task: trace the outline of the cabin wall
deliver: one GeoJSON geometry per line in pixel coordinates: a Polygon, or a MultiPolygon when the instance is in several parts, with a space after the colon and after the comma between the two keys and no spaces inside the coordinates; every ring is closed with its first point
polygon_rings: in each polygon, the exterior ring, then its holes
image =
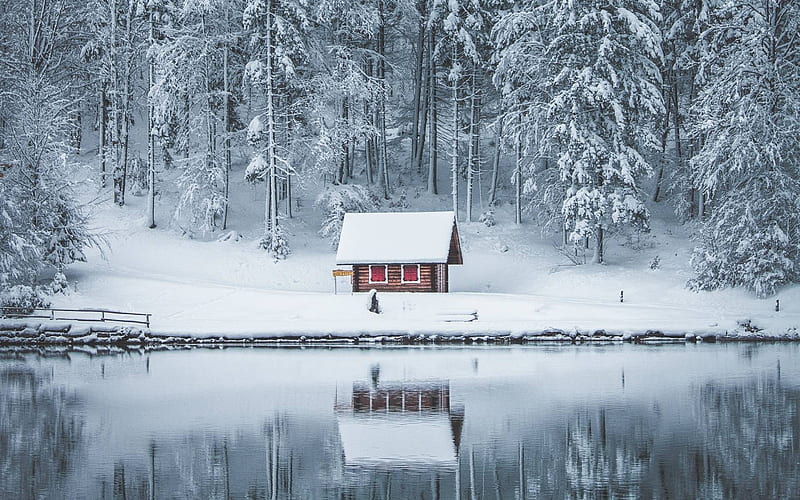
{"type": "Polygon", "coordinates": [[[443,290],[440,282],[442,274],[440,267],[445,267],[444,278],[447,279],[446,264],[420,264],[420,283],[403,283],[401,277],[401,264],[389,264],[387,269],[388,275],[388,283],[369,283],[369,265],[353,265],[352,288],[354,292],[366,292],[372,289],[379,291],[418,292],[447,292],[447,285],[445,282],[443,290]]]}

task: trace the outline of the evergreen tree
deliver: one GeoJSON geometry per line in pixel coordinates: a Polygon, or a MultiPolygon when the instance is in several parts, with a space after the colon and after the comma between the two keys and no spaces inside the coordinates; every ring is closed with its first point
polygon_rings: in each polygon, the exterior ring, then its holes
{"type": "Polygon", "coordinates": [[[548,111],[552,123],[561,179],[569,184],[562,208],[570,239],[577,242],[593,236],[595,243],[594,262],[603,263],[604,233],[610,227],[628,225],[646,228],[649,215],[642,198],[638,183],[652,171],[645,155],[658,145],[652,131],[653,122],[663,111],[658,64],[661,55],[659,30],[656,23],[660,17],[657,5],[649,0],[625,0],[614,4],[578,3],[567,0],[555,0],[540,7],[551,23],[552,34],[546,45],[550,65],[548,91],[552,98],[548,111]]]}
{"type": "Polygon", "coordinates": [[[296,64],[305,58],[306,53],[300,32],[308,26],[307,5],[302,1],[278,0],[248,0],[244,12],[244,24],[251,32],[252,60],[246,65],[245,79],[263,91],[264,105],[263,112],[252,119],[248,129],[248,141],[256,151],[247,168],[245,176],[251,183],[263,179],[267,187],[265,210],[264,235],[260,244],[276,259],[285,258],[290,253],[283,229],[278,226],[278,182],[292,173],[293,169],[287,160],[287,155],[278,142],[277,133],[280,115],[277,105],[276,93],[281,78],[290,79],[295,75],[296,64]]]}
{"type": "Polygon", "coordinates": [[[713,11],[709,29],[704,34],[709,49],[702,55],[699,77],[703,88],[692,108],[692,135],[703,144],[691,160],[695,183],[710,200],[711,215],[701,228],[700,243],[692,260],[699,276],[689,283],[697,288],[719,288],[725,286],[745,286],[761,297],[774,293],[780,285],[797,280],[800,236],[800,213],[798,202],[800,194],[800,142],[796,139],[800,125],[800,21],[800,4],[795,1],[761,0],[745,4],[737,1],[725,1],[713,11]]]}

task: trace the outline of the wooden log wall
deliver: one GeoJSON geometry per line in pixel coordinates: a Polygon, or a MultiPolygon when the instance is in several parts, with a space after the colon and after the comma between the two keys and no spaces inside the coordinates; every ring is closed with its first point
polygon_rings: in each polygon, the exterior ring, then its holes
{"type": "MultiPolygon", "coordinates": [[[[403,283],[401,277],[401,264],[387,264],[388,279],[388,283],[370,283],[369,278],[369,265],[353,265],[353,270],[352,283],[354,292],[364,292],[374,289],[378,291],[426,292],[447,291],[446,283],[443,291],[439,285],[439,277],[442,273],[437,271],[437,266],[444,266],[446,269],[446,264],[421,264],[419,269],[420,283],[403,283]]],[[[445,271],[444,276],[448,276],[445,271]]]]}

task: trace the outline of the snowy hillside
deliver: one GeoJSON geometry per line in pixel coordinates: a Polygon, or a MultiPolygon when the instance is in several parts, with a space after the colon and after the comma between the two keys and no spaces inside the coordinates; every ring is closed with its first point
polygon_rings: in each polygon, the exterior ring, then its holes
{"type": "Polygon", "coordinates": [[[45,4],[10,2],[0,7],[0,292],[0,306],[19,312],[49,305],[152,312],[154,331],[217,335],[422,331],[427,332],[661,331],[722,333],[742,330],[796,336],[800,274],[800,83],[798,34],[798,4],[757,3],[745,10],[728,1],[710,6],[621,0],[612,4],[460,1],[151,0],[55,0],[45,4]],[[345,212],[455,211],[465,263],[450,269],[450,295],[380,293],[382,315],[367,313],[363,295],[332,294],[335,249],[345,212]],[[455,312],[478,311],[479,320],[458,325],[442,319],[443,311],[455,312]]]}

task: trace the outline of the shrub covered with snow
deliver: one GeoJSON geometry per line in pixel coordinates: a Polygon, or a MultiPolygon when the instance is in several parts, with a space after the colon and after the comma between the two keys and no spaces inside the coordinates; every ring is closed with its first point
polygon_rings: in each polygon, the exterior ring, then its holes
{"type": "Polygon", "coordinates": [[[130,193],[136,196],[142,196],[148,189],[148,168],[147,163],[143,160],[139,154],[135,154],[130,160],[128,168],[129,172],[128,189],[130,193]]]}
{"type": "Polygon", "coordinates": [[[66,293],[69,289],[69,283],[63,273],[59,271],[60,272],[56,272],[49,286],[50,292],[53,294],[59,294],[66,293]]]}
{"type": "Polygon", "coordinates": [[[374,211],[380,206],[380,198],[362,185],[351,184],[353,185],[343,185],[331,186],[319,195],[315,203],[315,207],[322,212],[323,218],[319,234],[330,241],[331,245],[335,248],[338,244],[339,239],[345,214],[349,212],[362,213],[374,211]]]}
{"type": "Polygon", "coordinates": [[[49,301],[41,289],[35,288],[25,285],[16,285],[0,292],[0,307],[20,309],[18,312],[26,314],[33,312],[34,309],[41,308],[46,308],[50,306],[49,301]]]}
{"type": "Polygon", "coordinates": [[[267,250],[276,261],[284,259],[290,255],[291,251],[288,241],[285,236],[285,232],[282,225],[278,225],[271,231],[266,231],[264,235],[259,242],[260,248],[267,250]]]}
{"type": "Polygon", "coordinates": [[[191,236],[198,232],[204,235],[210,232],[214,232],[220,225],[227,201],[224,190],[225,180],[225,166],[213,158],[203,157],[194,157],[179,163],[182,171],[177,180],[177,185],[180,191],[180,197],[173,213],[173,220],[185,233],[191,236]]]}
{"type": "Polygon", "coordinates": [[[496,225],[494,209],[490,208],[481,215],[478,221],[482,223],[486,226],[489,227],[496,225]]]}

